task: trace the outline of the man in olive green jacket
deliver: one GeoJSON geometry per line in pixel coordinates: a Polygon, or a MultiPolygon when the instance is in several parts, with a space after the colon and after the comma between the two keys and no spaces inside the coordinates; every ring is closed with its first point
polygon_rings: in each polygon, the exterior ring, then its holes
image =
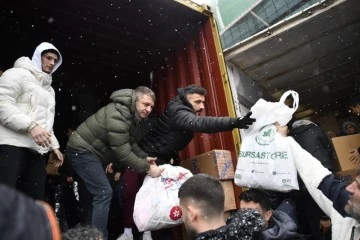
{"type": "Polygon", "coordinates": [[[141,86],[134,90],[130,89],[124,89],[116,91],[110,96],[112,102],[107,105],[91,116],[76,129],[71,136],[67,144],[66,158],[70,162],[76,173],[85,182],[85,186],[92,196],[92,205],[91,224],[103,232],[105,240],[107,237],[107,223],[109,208],[112,196],[112,189],[104,171],[105,166],[114,163],[123,167],[132,169],[137,172],[147,172],[150,176],[155,177],[160,176],[162,169],[158,167],[155,163],[156,158],[148,157],[137,145],[140,136],[139,127],[141,121],[146,119],[152,111],[155,100],[155,95],[151,89],[141,86]]]}

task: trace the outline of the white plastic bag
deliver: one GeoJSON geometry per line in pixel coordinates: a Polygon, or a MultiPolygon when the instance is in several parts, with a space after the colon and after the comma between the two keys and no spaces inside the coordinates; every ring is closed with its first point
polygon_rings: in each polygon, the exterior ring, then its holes
{"type": "Polygon", "coordinates": [[[251,109],[252,113],[252,117],[256,118],[256,122],[247,129],[242,132],[242,140],[239,157],[236,169],[234,180],[235,184],[244,187],[260,188],[285,192],[294,189],[298,190],[297,172],[295,166],[291,149],[286,138],[277,133],[274,123],[278,122],[281,126],[285,126],[291,119],[293,113],[297,110],[299,100],[298,95],[295,91],[287,91],[282,96],[279,102],[268,102],[263,99],[259,99],[251,109]],[[293,104],[292,108],[288,107],[284,102],[290,94],[293,98],[293,104]]]}
{"type": "Polygon", "coordinates": [[[135,224],[140,232],[146,231],[150,231],[164,228],[168,228],[182,223],[181,215],[182,216],[179,206],[178,192],[181,185],[189,178],[193,175],[190,171],[182,167],[167,164],[160,166],[165,169],[160,177],[154,178],[146,176],[143,184],[136,196],[133,216],[135,224]]]}

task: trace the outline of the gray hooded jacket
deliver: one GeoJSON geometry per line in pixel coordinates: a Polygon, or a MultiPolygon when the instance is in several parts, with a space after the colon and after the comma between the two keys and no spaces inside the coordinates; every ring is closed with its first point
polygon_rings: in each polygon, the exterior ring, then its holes
{"type": "Polygon", "coordinates": [[[147,154],[140,149],[136,143],[140,137],[139,127],[140,125],[140,119],[135,110],[135,101],[136,97],[133,89],[124,89],[113,92],[110,98],[112,102],[107,105],[91,116],[74,131],[69,140],[66,146],[79,151],[88,151],[96,155],[101,159],[104,166],[110,163],[114,163],[125,167],[129,167],[138,172],[143,172],[149,169],[149,164],[145,159],[147,154]]]}

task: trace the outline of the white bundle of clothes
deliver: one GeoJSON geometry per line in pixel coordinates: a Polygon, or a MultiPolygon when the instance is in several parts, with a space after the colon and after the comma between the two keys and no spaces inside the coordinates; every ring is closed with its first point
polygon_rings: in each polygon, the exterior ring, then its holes
{"type": "Polygon", "coordinates": [[[154,178],[146,176],[143,184],[136,196],[133,216],[135,224],[140,232],[172,227],[182,223],[182,214],[179,205],[178,193],[179,189],[184,182],[193,175],[190,171],[182,167],[166,164],[160,166],[164,168],[164,170],[160,177],[154,178]]]}

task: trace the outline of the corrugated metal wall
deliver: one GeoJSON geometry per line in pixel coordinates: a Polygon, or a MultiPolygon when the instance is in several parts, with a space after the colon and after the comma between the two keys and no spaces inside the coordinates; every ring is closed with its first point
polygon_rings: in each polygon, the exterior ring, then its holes
{"type": "MultiPolygon", "coordinates": [[[[157,115],[161,114],[170,100],[177,94],[176,89],[182,87],[192,84],[196,84],[202,86],[207,90],[208,94],[206,98],[206,110],[204,115],[211,116],[229,116],[227,108],[224,88],[222,76],[219,66],[218,58],[218,54],[215,49],[215,43],[210,18],[200,28],[197,38],[189,40],[174,56],[170,58],[160,67],[154,73],[154,89],[157,96],[156,109],[157,115]]],[[[231,132],[224,132],[213,134],[203,134],[197,133],[192,141],[185,150],[180,153],[181,160],[215,149],[225,149],[235,153],[233,136],[231,132]]]]}

